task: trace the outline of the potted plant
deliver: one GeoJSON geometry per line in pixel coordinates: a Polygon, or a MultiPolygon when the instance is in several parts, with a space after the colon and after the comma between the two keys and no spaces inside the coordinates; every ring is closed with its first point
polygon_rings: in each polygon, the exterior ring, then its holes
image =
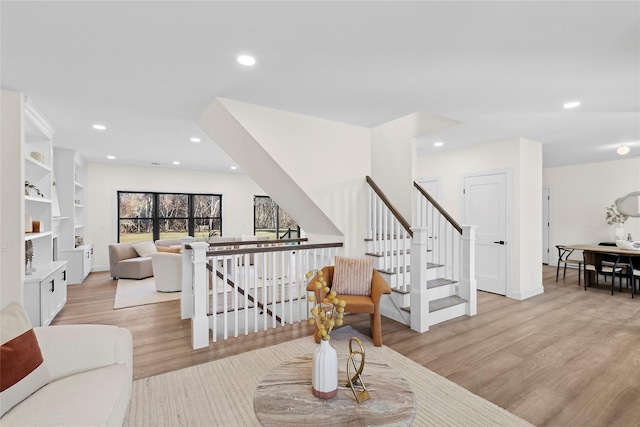
{"type": "Polygon", "coordinates": [[[617,240],[621,240],[624,235],[624,230],[622,225],[628,220],[628,216],[617,211],[617,210],[614,204],[613,204],[605,208],[606,214],[605,219],[609,225],[614,225],[614,235],[617,240]]]}

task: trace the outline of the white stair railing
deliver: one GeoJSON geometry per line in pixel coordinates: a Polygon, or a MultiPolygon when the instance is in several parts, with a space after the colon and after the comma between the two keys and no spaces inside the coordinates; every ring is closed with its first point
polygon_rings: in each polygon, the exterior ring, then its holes
{"type": "Polygon", "coordinates": [[[380,258],[377,265],[380,270],[394,274],[394,280],[389,285],[393,288],[404,292],[408,292],[410,281],[409,256],[412,234],[409,224],[391,204],[371,178],[366,177],[369,184],[368,203],[368,216],[367,239],[371,241],[373,251],[370,255],[380,258]]]}
{"type": "Polygon", "coordinates": [[[428,330],[429,326],[428,318],[427,277],[428,263],[420,261],[425,257],[433,264],[444,266],[444,278],[457,282],[457,295],[465,301],[465,314],[471,316],[477,314],[477,285],[475,277],[475,232],[476,226],[460,226],[419,184],[413,183],[416,190],[417,221],[419,225],[413,229],[414,237],[411,251],[412,255],[412,265],[418,265],[412,271],[411,304],[411,328],[420,332],[428,330]]]}
{"type": "Polygon", "coordinates": [[[279,327],[291,323],[306,321],[309,316],[310,305],[307,299],[305,274],[309,271],[332,265],[335,256],[342,243],[287,245],[265,241],[256,241],[254,247],[210,250],[208,243],[193,243],[184,245],[183,256],[183,283],[182,298],[191,301],[184,304],[183,318],[192,318],[192,345],[194,349],[208,346],[210,329],[213,342],[223,339],[279,327]]]}

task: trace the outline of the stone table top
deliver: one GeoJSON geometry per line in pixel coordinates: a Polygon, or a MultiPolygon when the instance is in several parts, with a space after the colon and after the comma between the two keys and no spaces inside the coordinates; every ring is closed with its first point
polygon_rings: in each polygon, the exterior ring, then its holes
{"type": "Polygon", "coordinates": [[[289,361],[285,361],[269,372],[257,387],[254,394],[254,409],[259,422],[264,426],[302,426],[306,427],[338,425],[343,426],[409,426],[415,417],[416,406],[414,394],[408,382],[387,364],[374,360],[366,359],[362,378],[370,395],[370,399],[360,404],[356,400],[348,383],[346,368],[347,356],[338,354],[338,395],[329,399],[316,398],[312,393],[311,379],[312,371],[312,355],[301,356],[289,361]]]}

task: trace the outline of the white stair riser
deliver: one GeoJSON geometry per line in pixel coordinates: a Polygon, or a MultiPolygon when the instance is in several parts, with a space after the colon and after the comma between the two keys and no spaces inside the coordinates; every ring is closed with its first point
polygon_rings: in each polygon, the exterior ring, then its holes
{"type": "Polygon", "coordinates": [[[393,292],[393,290],[390,296],[398,307],[406,307],[410,306],[410,293],[405,293],[393,292]]]}
{"type": "Polygon", "coordinates": [[[432,301],[450,296],[456,295],[457,287],[455,283],[441,286],[435,288],[429,289],[428,296],[428,301],[432,301]]]}
{"type": "MultiPolygon", "coordinates": [[[[388,270],[392,266],[397,268],[398,262],[402,266],[406,266],[410,265],[410,254],[406,254],[398,258],[398,257],[394,256],[386,260],[388,270]]],[[[385,269],[385,258],[381,256],[372,256],[374,263],[374,268],[379,269],[385,269]]]]}
{"type": "Polygon", "coordinates": [[[377,251],[373,241],[366,241],[366,252],[379,252],[390,251],[398,249],[402,250],[406,249],[407,251],[410,250],[411,244],[411,239],[407,240],[405,249],[404,245],[402,240],[392,240],[385,241],[377,241],[377,251]]]}
{"type": "Polygon", "coordinates": [[[389,299],[383,298],[380,305],[380,309],[381,315],[388,318],[396,321],[405,325],[409,325],[410,313],[396,309],[389,299]]]}
{"type": "Polygon", "coordinates": [[[458,317],[465,315],[466,304],[460,304],[453,306],[439,310],[429,313],[428,322],[429,326],[430,326],[458,317]]]}

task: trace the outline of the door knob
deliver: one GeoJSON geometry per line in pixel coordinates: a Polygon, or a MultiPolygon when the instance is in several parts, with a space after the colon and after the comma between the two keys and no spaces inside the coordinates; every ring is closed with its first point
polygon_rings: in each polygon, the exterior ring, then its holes
{"type": "Polygon", "coordinates": [[[493,242],[497,244],[504,245],[505,243],[505,241],[501,241],[503,240],[499,241],[495,241],[493,242]]]}

